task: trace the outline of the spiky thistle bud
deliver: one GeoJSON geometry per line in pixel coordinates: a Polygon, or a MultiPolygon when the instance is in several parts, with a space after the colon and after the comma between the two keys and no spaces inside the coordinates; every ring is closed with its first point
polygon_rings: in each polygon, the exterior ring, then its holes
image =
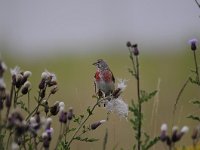
{"type": "Polygon", "coordinates": [[[27,71],[23,72],[23,77],[21,82],[22,86],[27,80],[29,76],[30,77],[32,73],[30,71],[27,71]]]}
{"type": "Polygon", "coordinates": [[[74,116],[73,112],[73,108],[71,107],[70,106],[68,113],[68,117],[67,115],[68,119],[68,120],[72,120],[73,116],[74,116]]]}
{"type": "Polygon", "coordinates": [[[21,93],[24,95],[27,94],[31,85],[32,84],[28,81],[26,81],[22,87],[21,93]]]}
{"type": "Polygon", "coordinates": [[[23,78],[22,74],[17,74],[16,77],[16,87],[19,88],[22,86],[22,78],[23,78]]]}
{"type": "Polygon", "coordinates": [[[165,123],[161,125],[161,129],[160,140],[164,142],[165,141],[167,140],[167,123],[166,125],[165,123]]]}
{"type": "Polygon", "coordinates": [[[51,94],[55,94],[58,90],[58,89],[57,85],[54,85],[50,92],[51,94]]]}
{"type": "Polygon", "coordinates": [[[54,115],[54,116],[57,115],[60,109],[60,106],[61,106],[59,101],[55,102],[54,105],[52,107],[50,107],[50,111],[52,115],[54,115]],[[59,105],[60,105],[60,106],[59,105]]]}

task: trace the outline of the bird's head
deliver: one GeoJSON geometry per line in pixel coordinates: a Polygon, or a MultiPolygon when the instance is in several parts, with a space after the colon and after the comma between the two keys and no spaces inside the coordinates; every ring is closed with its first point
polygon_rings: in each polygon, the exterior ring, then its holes
{"type": "Polygon", "coordinates": [[[98,68],[98,69],[102,70],[109,69],[109,68],[106,62],[102,59],[98,59],[95,63],[92,64],[98,68]]]}

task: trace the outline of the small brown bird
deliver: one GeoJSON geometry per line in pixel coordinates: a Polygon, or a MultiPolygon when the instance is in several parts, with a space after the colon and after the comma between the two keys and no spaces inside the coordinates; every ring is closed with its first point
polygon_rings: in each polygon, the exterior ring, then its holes
{"type": "Polygon", "coordinates": [[[98,59],[97,62],[93,63],[97,68],[96,72],[95,73],[94,80],[95,78],[94,84],[95,82],[95,91],[97,90],[99,96],[103,94],[102,93],[106,96],[108,96],[112,94],[115,88],[115,79],[113,75],[113,74],[109,68],[109,67],[106,62],[102,59],[98,59]]]}

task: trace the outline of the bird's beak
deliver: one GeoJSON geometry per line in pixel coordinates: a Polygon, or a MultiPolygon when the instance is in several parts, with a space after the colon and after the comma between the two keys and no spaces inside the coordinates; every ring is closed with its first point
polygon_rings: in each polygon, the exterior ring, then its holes
{"type": "Polygon", "coordinates": [[[92,65],[96,66],[97,64],[97,62],[93,63],[92,65]]]}

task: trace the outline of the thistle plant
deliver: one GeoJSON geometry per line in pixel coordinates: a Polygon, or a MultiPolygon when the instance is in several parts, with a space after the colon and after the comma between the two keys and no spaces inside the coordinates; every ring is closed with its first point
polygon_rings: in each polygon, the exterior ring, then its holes
{"type": "Polygon", "coordinates": [[[133,44],[132,46],[131,42],[127,42],[127,46],[129,51],[129,56],[132,64],[132,68],[129,68],[128,70],[130,74],[134,77],[137,83],[136,87],[137,91],[137,101],[132,100],[132,104],[133,105],[129,106],[130,113],[131,111],[133,114],[133,118],[130,119],[130,121],[133,127],[133,129],[135,132],[135,136],[137,143],[133,145],[133,149],[141,150],[145,150],[149,149],[155,144],[156,144],[159,139],[160,138],[156,137],[152,139],[150,137],[147,133],[143,131],[143,122],[144,114],[142,108],[142,107],[146,101],[147,102],[155,96],[157,92],[156,90],[152,92],[149,93],[144,90],[141,89],[140,80],[140,75],[139,56],[140,51],[139,53],[138,45],[137,44],[133,44]]]}

